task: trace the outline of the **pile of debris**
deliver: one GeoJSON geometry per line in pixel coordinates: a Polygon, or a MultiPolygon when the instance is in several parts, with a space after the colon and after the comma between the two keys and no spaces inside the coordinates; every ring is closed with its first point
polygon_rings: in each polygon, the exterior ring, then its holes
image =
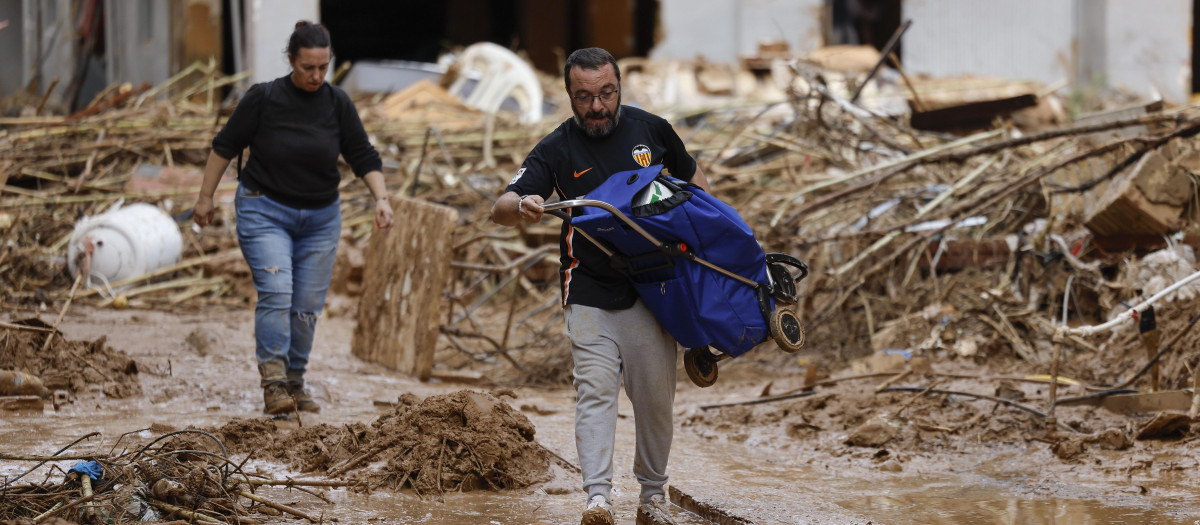
{"type": "Polygon", "coordinates": [[[35,318],[13,323],[3,323],[0,327],[0,377],[15,379],[0,383],[0,402],[16,403],[18,411],[32,410],[41,413],[44,399],[52,399],[56,407],[71,400],[73,396],[94,388],[109,397],[120,399],[141,395],[137,363],[125,353],[107,345],[104,335],[93,341],[67,341],[55,328],[35,318]]]}
{"type": "MultiPolygon", "coordinates": [[[[283,431],[270,419],[235,419],[219,428],[170,431],[119,454],[64,456],[69,446],[50,457],[3,455],[3,459],[36,462],[35,468],[49,461],[80,459],[59,481],[18,484],[33,468],[0,486],[0,522],[30,520],[38,524],[55,515],[83,523],[97,522],[156,521],[172,518],[204,523],[253,523],[285,513],[315,523],[336,520],[272,501],[254,491],[263,486],[279,486],[307,491],[306,487],[349,487],[356,491],[412,489],[418,497],[441,497],[448,492],[523,488],[553,478],[552,462],[574,468],[535,441],[533,426],[525,416],[494,395],[482,392],[463,391],[419,400],[411,394],[401,395],[395,408],[368,425],[360,423],[338,426],[320,425],[283,431]],[[242,468],[251,458],[276,460],[321,475],[322,479],[266,479],[246,473],[242,468]],[[246,454],[238,461],[232,456],[246,454]]],[[[126,434],[112,448],[126,439],[138,439],[126,434]]],[[[308,492],[325,501],[318,493],[308,492]]]]}
{"type": "MultiPolygon", "coordinates": [[[[191,229],[191,206],[197,194],[211,140],[234,107],[217,104],[218,88],[235,82],[244,75],[224,76],[213,68],[199,69],[200,77],[182,75],[151,89],[113,89],[99,96],[84,110],[67,117],[37,116],[0,118],[0,271],[12,277],[0,286],[0,303],[40,309],[67,298],[73,280],[68,268],[68,245],[79,221],[100,215],[124,202],[149,202],[174,218],[184,239],[180,261],[128,280],[86,283],[76,299],[100,306],[167,308],[183,305],[241,304],[254,298],[246,266],[241,262],[233,229],[232,192],[236,182],[223,182],[218,189],[218,218],[215,227],[202,230],[191,229]],[[179,78],[193,78],[194,85],[179,86],[179,78]]],[[[504,114],[492,118],[464,104],[445,104],[446,110],[460,117],[450,129],[440,126],[448,114],[408,112],[403,109],[427,101],[419,92],[432,91],[453,102],[440,85],[425,85],[383,100],[361,96],[357,103],[385,161],[389,188],[395,194],[421,198],[465,209],[482,209],[502,177],[492,168],[486,176],[472,169],[495,151],[509,157],[524,153],[547,125],[525,126],[504,114]]],[[[372,228],[370,198],[365,185],[354,183],[348,166],[342,165],[346,186],[343,192],[343,219],[348,243],[364,246],[372,228]]]]}
{"type": "Polygon", "coordinates": [[[496,490],[520,488],[546,481],[552,476],[550,465],[560,459],[535,441],[533,426],[525,416],[491,393],[460,391],[451,394],[430,396],[422,401],[412,394],[402,395],[392,409],[368,425],[359,423],[341,426],[322,424],[289,431],[279,430],[271,419],[235,420],[209,432],[223,438],[233,453],[247,453],[289,464],[305,473],[317,473],[333,478],[345,477],[358,483],[365,489],[386,488],[393,490],[412,489],[416,495],[440,495],[450,491],[496,490]]]}
{"type": "Polygon", "coordinates": [[[256,493],[260,486],[279,486],[293,488],[346,486],[350,483],[324,480],[273,480],[245,473],[238,464],[233,463],[223,443],[210,433],[196,430],[184,430],[164,433],[145,444],[117,454],[99,454],[67,455],[62,453],[74,445],[99,433],[88,434],[52,456],[23,456],[5,455],[3,459],[36,462],[33,468],[5,483],[0,490],[0,523],[44,523],[53,518],[67,518],[73,523],[121,523],[131,521],[162,521],[173,518],[198,523],[258,523],[285,513],[314,523],[326,521],[323,516],[313,516],[302,510],[273,501],[256,493]],[[77,460],[58,482],[50,482],[48,473],[42,482],[16,483],[47,461],[77,460]],[[181,444],[195,445],[196,440],[205,442],[205,446],[193,447],[181,444]]]}

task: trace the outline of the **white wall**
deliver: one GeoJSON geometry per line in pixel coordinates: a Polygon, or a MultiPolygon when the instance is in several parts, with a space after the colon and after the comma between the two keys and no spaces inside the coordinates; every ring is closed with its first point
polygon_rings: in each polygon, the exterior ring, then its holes
{"type": "Polygon", "coordinates": [[[119,2],[105,2],[107,82],[128,82],[136,86],[144,82],[155,85],[164,81],[171,76],[170,50],[171,46],[170,29],[171,6],[167,3],[154,0],[128,0],[119,2]]]}
{"type": "Polygon", "coordinates": [[[1106,18],[1106,70],[1109,86],[1127,88],[1140,96],[1150,97],[1155,92],[1160,93],[1164,100],[1177,103],[1186,102],[1190,93],[1192,0],[1108,0],[1106,18]]]}
{"type": "Polygon", "coordinates": [[[246,24],[248,67],[252,71],[251,78],[253,83],[263,82],[286,75],[291,69],[286,56],[286,45],[297,21],[306,20],[313,22],[320,22],[320,9],[319,0],[246,0],[247,17],[246,24]]]}
{"type": "Polygon", "coordinates": [[[7,21],[7,27],[0,30],[0,50],[4,50],[6,56],[4,60],[0,60],[0,98],[5,97],[17,91],[25,85],[27,74],[25,64],[29,62],[34,53],[26,49],[25,38],[23,0],[0,0],[0,21],[7,21]]]}
{"type": "Polygon", "coordinates": [[[1159,95],[1169,102],[1186,103],[1190,91],[1191,23],[1191,0],[903,0],[901,17],[915,21],[903,40],[903,58],[907,72],[937,76],[975,75],[1034,80],[1047,84],[1065,80],[1080,86],[1097,79],[1147,98],[1159,95]]]}
{"type": "Polygon", "coordinates": [[[1072,43],[1075,37],[1073,30],[1073,2],[1064,0],[903,0],[901,18],[913,20],[913,25],[902,38],[903,65],[909,74],[927,74],[938,77],[968,75],[993,76],[1024,80],[1036,80],[1048,84],[1073,78],[1072,43]]]}
{"type": "Polygon", "coordinates": [[[59,78],[59,83],[53,92],[55,98],[60,95],[74,74],[74,14],[68,0],[0,0],[0,20],[8,20],[8,26],[0,32],[0,96],[8,96],[36,80],[39,94],[44,93],[54,79],[59,78]]]}
{"type": "Polygon", "coordinates": [[[793,51],[807,52],[817,49],[822,45],[821,28],[821,11],[825,0],[663,0],[660,4],[660,25],[662,29],[662,39],[649,54],[653,59],[694,59],[700,56],[711,62],[735,62],[742,56],[757,55],[759,43],[785,40],[793,51]]]}

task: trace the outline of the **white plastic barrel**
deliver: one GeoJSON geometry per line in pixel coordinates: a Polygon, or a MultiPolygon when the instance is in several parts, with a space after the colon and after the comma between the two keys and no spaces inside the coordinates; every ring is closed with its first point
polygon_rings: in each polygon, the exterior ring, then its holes
{"type": "Polygon", "coordinates": [[[77,222],[68,247],[68,264],[73,276],[82,270],[87,254],[91,254],[90,267],[85,278],[93,285],[101,285],[96,282],[100,278],[110,283],[146,274],[178,262],[182,253],[182,235],[174,220],[156,206],[144,203],[136,203],[126,206],[117,206],[99,215],[84,218],[77,222]]]}

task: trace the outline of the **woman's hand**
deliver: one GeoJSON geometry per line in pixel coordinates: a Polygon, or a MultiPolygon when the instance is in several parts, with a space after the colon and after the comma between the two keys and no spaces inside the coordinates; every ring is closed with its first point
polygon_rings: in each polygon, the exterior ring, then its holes
{"type": "Polygon", "coordinates": [[[212,198],[200,194],[193,209],[193,219],[196,224],[201,227],[205,227],[209,225],[213,222],[215,207],[212,198]]]}
{"type": "Polygon", "coordinates": [[[375,222],[377,227],[381,229],[389,229],[392,225],[394,221],[392,206],[387,197],[383,197],[375,200],[375,222]]]}

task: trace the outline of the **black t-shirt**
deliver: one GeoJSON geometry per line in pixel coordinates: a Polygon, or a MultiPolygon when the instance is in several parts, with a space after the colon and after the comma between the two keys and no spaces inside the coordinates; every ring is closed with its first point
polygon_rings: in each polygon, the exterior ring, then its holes
{"type": "Polygon", "coordinates": [[[294,208],[309,209],[320,208],[336,202],[341,175],[337,167],[338,155],[342,154],[358,178],[382,167],[381,159],[369,140],[353,102],[343,90],[325,82],[316,92],[304,91],[293,84],[289,75],[270,82],[254,85],[248,90],[225,125],[213,140],[213,152],[224,158],[233,159],[248,145],[251,154],[240,174],[240,182],[250,190],[260,191],[272,199],[294,208]]]}
{"type": "MultiPolygon", "coordinates": [[[[548,199],[552,192],[564,200],[580,198],[600,185],[612,174],[662,163],[672,176],[686,181],[691,179],[696,170],[696,163],[687,152],[680,138],[666,120],[637,108],[622,105],[617,127],[610,136],[598,139],[587,137],[572,119],[568,119],[536,145],[506,189],[521,195],[536,194],[548,199]]],[[[636,303],[637,294],[625,275],[611,267],[609,257],[592,243],[574,231],[564,222],[560,240],[560,279],[564,304],[576,304],[607,309],[624,309],[636,303]]]]}

